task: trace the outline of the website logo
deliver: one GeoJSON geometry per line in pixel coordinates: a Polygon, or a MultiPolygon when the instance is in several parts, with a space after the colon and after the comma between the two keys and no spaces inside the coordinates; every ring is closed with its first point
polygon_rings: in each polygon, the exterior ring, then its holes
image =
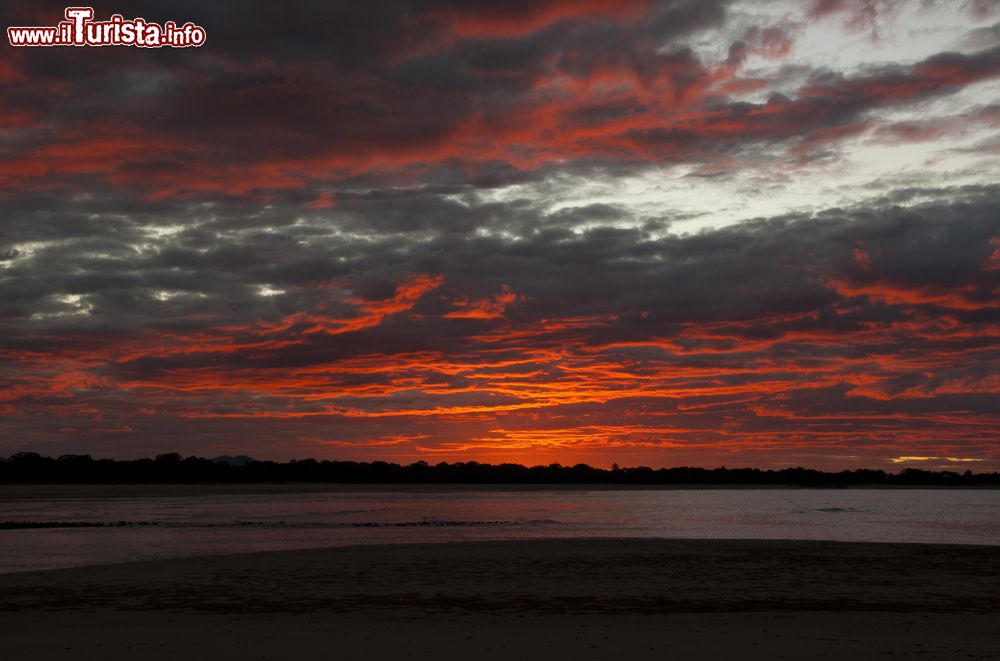
{"type": "Polygon", "coordinates": [[[144,48],[182,48],[202,46],[208,37],[204,27],[188,22],[179,27],[174,21],[168,21],[161,25],[141,18],[125,19],[121,14],[115,14],[105,21],[94,21],[95,13],[93,7],[66,7],[64,14],[65,19],[54,26],[23,26],[6,28],[10,46],[21,47],[90,46],[130,46],[144,48]]]}

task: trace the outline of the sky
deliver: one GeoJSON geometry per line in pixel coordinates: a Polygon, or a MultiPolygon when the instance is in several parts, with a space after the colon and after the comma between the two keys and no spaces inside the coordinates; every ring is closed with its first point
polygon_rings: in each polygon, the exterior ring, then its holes
{"type": "MultiPolygon", "coordinates": [[[[647,0],[428,0],[229,2],[117,0],[93,6],[98,20],[113,14],[204,26],[207,42],[196,48],[79,47],[17,48],[0,42],[0,456],[20,451],[130,458],[173,451],[200,456],[243,453],[258,458],[611,465],[1000,470],[1000,3],[986,0],[651,1],[647,0]]],[[[13,0],[0,5],[3,26],[55,25],[63,16],[63,3],[13,0]]]]}

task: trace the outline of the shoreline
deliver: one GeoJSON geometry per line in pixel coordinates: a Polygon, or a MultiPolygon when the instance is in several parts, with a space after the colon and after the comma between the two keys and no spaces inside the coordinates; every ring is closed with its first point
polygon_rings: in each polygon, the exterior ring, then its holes
{"type": "MultiPolygon", "coordinates": [[[[279,562],[284,554],[363,554],[382,551],[399,552],[426,547],[433,548],[518,545],[551,545],[560,546],[620,544],[633,545],[660,545],[680,548],[690,546],[693,553],[700,553],[715,547],[726,549],[745,547],[775,548],[790,551],[798,550],[815,554],[815,549],[830,547],[865,551],[867,547],[894,547],[893,551],[917,551],[921,549],[946,554],[953,552],[960,555],[968,550],[992,552],[1000,559],[1000,544],[954,542],[950,543],[902,541],[848,541],[832,539],[764,538],[632,537],[627,536],[579,537],[539,536],[541,537],[405,542],[368,542],[223,553],[201,553],[148,559],[105,562],[0,572],[0,590],[7,578],[63,572],[72,579],[75,572],[93,573],[115,572],[117,567],[129,573],[146,567],[151,568],[158,563],[179,563],[195,565],[218,566],[228,561],[252,563],[259,559],[265,564],[279,562]]],[[[996,567],[1000,573],[1000,561],[996,567]]]]}
{"type": "MultiPolygon", "coordinates": [[[[812,557],[818,560],[834,551],[845,552],[848,556],[869,554],[884,555],[884,551],[902,552],[904,556],[910,551],[926,551],[935,555],[972,551],[977,556],[983,552],[997,556],[995,566],[1000,570],[1000,544],[983,544],[889,541],[848,541],[829,539],[759,538],[638,537],[634,536],[546,537],[531,538],[373,543],[362,543],[213,554],[200,554],[28,570],[0,573],[0,588],[6,578],[64,573],[71,579],[77,579],[76,573],[114,572],[120,569],[127,570],[160,569],[157,565],[203,565],[218,568],[228,563],[245,565],[278,563],[287,560],[294,563],[308,556],[361,556],[381,553],[392,555],[415,551],[422,555],[434,555],[437,550],[450,553],[468,550],[479,556],[498,550],[521,547],[527,552],[536,549],[579,548],[584,551],[600,550],[604,554],[610,549],[629,555],[646,552],[670,556],[713,555],[735,553],[794,553],[797,558],[812,557]]],[[[997,580],[997,597],[1000,601],[1000,580],[997,580]]]]}
{"type": "Polygon", "coordinates": [[[1000,645],[995,620],[1000,604],[1000,555],[995,547],[922,544],[738,540],[682,540],[603,538],[587,539],[377,545],[180,558],[0,575],[0,631],[11,659],[144,658],[239,659],[322,659],[334,649],[348,658],[506,659],[510,657],[654,659],[670,653],[686,659],[773,659],[832,658],[885,659],[887,654],[918,654],[937,659],[988,658],[1000,645]]]}

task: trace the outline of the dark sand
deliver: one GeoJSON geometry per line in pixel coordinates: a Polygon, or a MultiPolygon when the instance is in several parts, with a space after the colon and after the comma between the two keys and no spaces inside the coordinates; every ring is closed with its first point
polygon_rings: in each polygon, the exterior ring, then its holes
{"type": "Polygon", "coordinates": [[[0,643],[3,659],[427,659],[740,659],[1000,659],[1000,549],[995,547],[807,542],[599,539],[355,547],[194,558],[0,575],[0,643]]]}

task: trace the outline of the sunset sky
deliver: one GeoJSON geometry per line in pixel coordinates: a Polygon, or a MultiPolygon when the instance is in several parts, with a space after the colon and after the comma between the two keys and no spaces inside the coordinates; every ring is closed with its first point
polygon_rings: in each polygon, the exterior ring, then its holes
{"type": "MultiPolygon", "coordinates": [[[[16,48],[0,43],[0,456],[20,451],[136,458],[171,451],[204,456],[242,453],[263,459],[318,458],[630,465],[1000,470],[1000,3],[987,0],[748,1],[504,0],[205,2],[116,0],[94,6],[98,20],[114,14],[205,26],[208,42],[200,48],[16,48]]],[[[56,25],[66,4],[17,0],[2,4],[3,25],[56,25]]]]}

